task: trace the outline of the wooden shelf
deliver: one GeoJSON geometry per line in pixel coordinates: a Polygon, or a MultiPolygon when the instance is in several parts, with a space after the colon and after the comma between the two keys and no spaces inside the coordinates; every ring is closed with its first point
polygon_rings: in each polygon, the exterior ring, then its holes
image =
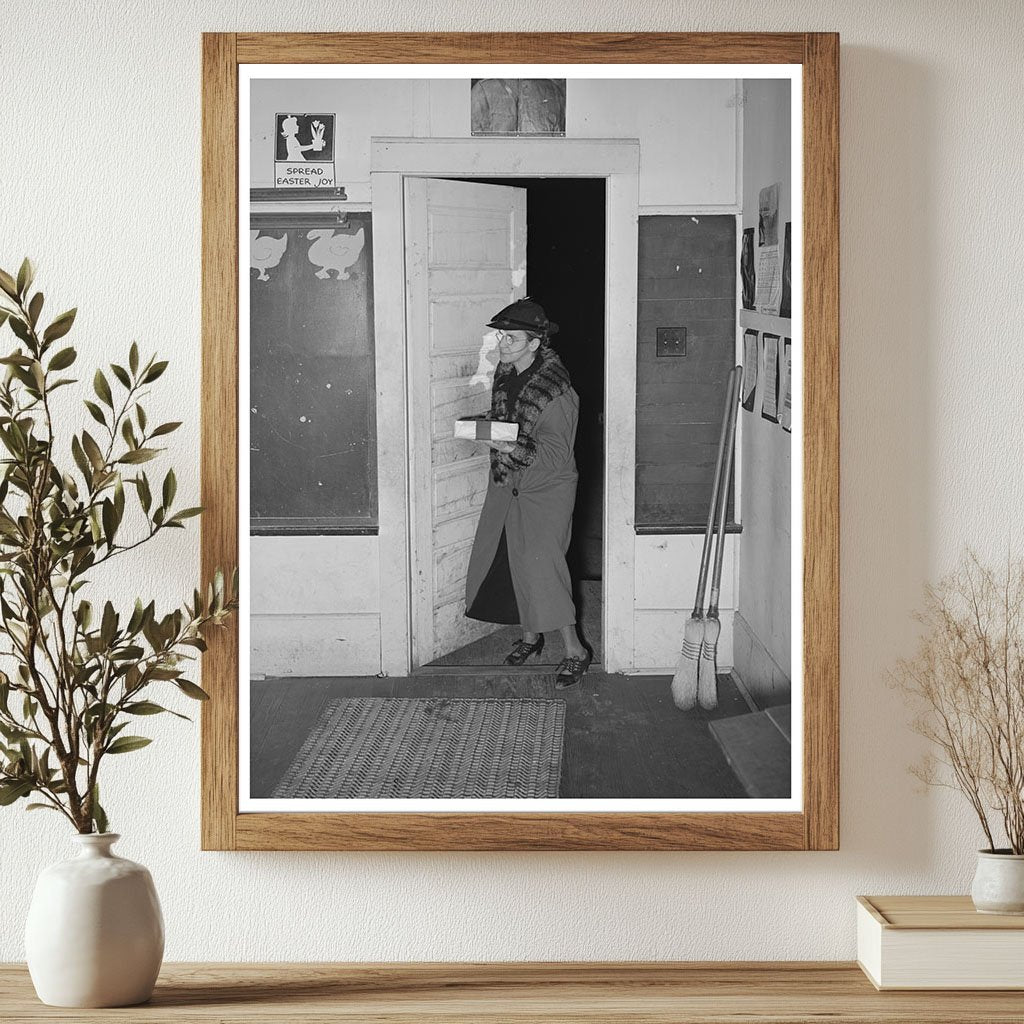
{"type": "Polygon", "coordinates": [[[877,992],[854,963],[795,963],[369,964],[166,964],[151,1003],[120,1010],[63,1010],[38,1003],[24,965],[0,965],[0,1018],[7,1024],[44,1021],[195,1022],[274,1022],[278,1024],[316,1024],[359,1021],[476,1024],[487,1022],[619,1022],[633,1024],[707,1024],[772,1022],[776,1024],[855,1024],[972,1024],[1018,1024],[1024,1017],[1024,992],[877,992]]]}

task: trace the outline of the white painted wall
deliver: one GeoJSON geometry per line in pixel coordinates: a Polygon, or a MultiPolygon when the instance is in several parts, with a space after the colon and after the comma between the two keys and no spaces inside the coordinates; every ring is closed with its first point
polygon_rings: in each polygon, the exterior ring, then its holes
{"type": "Polygon", "coordinates": [[[374,675],[380,671],[380,614],[379,549],[377,536],[250,536],[250,675],[276,677],[374,675]]]}
{"type": "MultiPolygon", "coordinates": [[[[778,703],[789,695],[791,676],[791,568],[792,434],[760,414],[768,381],[763,364],[759,367],[753,411],[739,410],[742,461],[740,565],[735,667],[746,688],[761,702],[778,703]]],[[[756,267],[760,189],[779,183],[779,259],[783,255],[785,223],[791,220],[790,83],[781,81],[753,80],[744,83],[742,195],[743,199],[742,228],[754,228],[756,267]]],[[[740,309],[739,330],[750,329],[778,335],[780,358],[785,337],[792,337],[791,320],[740,309]]]]}
{"type": "MultiPolygon", "coordinates": [[[[634,588],[634,668],[639,674],[673,674],[678,664],[685,623],[692,613],[704,536],[689,534],[685,535],[638,535],[635,539],[634,588]]],[[[722,628],[717,647],[717,666],[723,673],[734,666],[733,629],[738,590],[736,581],[739,567],[737,552],[741,550],[740,535],[726,534],[719,606],[719,616],[722,628]]],[[[710,569],[705,601],[710,595],[710,569]]],[[[714,547],[711,554],[713,569],[714,547]]]]}
{"type": "MultiPolygon", "coordinates": [[[[736,163],[739,111],[734,80],[685,81],[664,79],[613,81],[569,79],[566,87],[566,138],[638,138],[641,148],[640,205],[654,207],[685,206],[734,207],[738,204],[736,163]]],[[[468,79],[316,81],[287,79],[263,80],[254,83],[251,90],[251,162],[253,187],[273,186],[275,113],[316,111],[337,113],[336,181],[345,186],[350,203],[369,201],[370,136],[458,138],[470,136],[470,100],[468,79]]]]}
{"type": "MultiPolygon", "coordinates": [[[[738,137],[742,121],[736,80],[659,80],[568,80],[566,138],[638,139],[640,144],[639,202],[649,211],[739,209],[738,137]]],[[[253,80],[250,89],[250,174],[252,187],[272,187],[278,113],[315,111],[336,114],[336,182],[345,186],[349,204],[369,204],[370,137],[470,138],[470,95],[468,79],[262,79],[253,80]]],[[[372,675],[387,667],[387,656],[373,664],[373,652],[387,649],[370,630],[381,623],[381,605],[364,602],[359,620],[343,614],[353,593],[363,593],[363,577],[357,572],[346,577],[348,589],[335,612],[313,614],[280,598],[271,587],[253,594],[254,630],[251,648],[253,672],[267,676],[372,675]],[[357,634],[358,640],[338,646],[338,633],[357,634]]],[[[625,655],[638,672],[672,672],[677,662],[685,620],[692,610],[692,594],[683,595],[680,585],[666,590],[649,573],[636,573],[632,654],[625,655]]],[[[258,544],[277,579],[289,578],[285,591],[304,593],[308,565],[320,558],[321,538],[264,538],[258,544]]],[[[679,580],[695,580],[699,555],[692,557],[692,538],[636,538],[639,559],[655,540],[674,549],[679,580]]],[[[719,645],[719,665],[723,670],[732,665],[732,608],[736,602],[728,583],[721,603],[723,632],[719,645]]],[[[347,559],[362,559],[368,548],[364,538],[335,538],[333,550],[356,549],[347,559]]],[[[635,351],[636,337],[611,337],[611,343],[635,351]]],[[[372,595],[376,600],[388,600],[386,587],[372,595]]],[[[381,474],[388,472],[385,458],[377,460],[381,474]]],[[[388,509],[382,501],[382,525],[388,509]]]]}
{"type": "MultiPolygon", "coordinates": [[[[509,0],[487,5],[454,0],[433,7],[394,0],[341,9],[299,0],[157,4],[110,0],[72,7],[56,0],[16,0],[6,5],[0,69],[0,129],[19,144],[5,158],[0,206],[0,266],[32,253],[53,308],[82,307],[73,336],[84,365],[121,355],[132,338],[174,358],[149,413],[187,421],[169,443],[183,501],[197,501],[199,372],[199,31],[206,29],[269,30],[838,30],[842,32],[842,613],[842,850],[834,853],[409,854],[205,854],[198,851],[198,730],[175,720],[151,722],[155,745],[111,764],[105,795],[125,853],[151,866],[165,908],[169,960],[342,960],[850,958],[855,950],[855,893],[966,892],[979,838],[968,811],[949,793],[920,794],[904,767],[919,748],[884,673],[910,645],[921,585],[955,561],[968,541],[992,559],[1021,548],[1024,363],[1018,358],[1024,307],[1015,248],[1023,234],[1019,60],[1024,34],[1016,0],[966,5],[957,0],[825,3],[794,0],[784,10],[748,0],[648,0],[638,2],[509,0]]],[[[0,808],[0,959],[22,958],[21,930],[35,873],[72,846],[58,818],[0,808]]],[[[190,592],[198,571],[197,529],[192,526],[141,552],[133,570],[110,581],[110,594],[127,603],[141,589],[166,607],[190,592]]]]}

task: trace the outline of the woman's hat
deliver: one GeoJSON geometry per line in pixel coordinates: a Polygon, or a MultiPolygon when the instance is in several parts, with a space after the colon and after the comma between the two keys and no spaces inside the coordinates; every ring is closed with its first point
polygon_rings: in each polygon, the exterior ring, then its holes
{"type": "Polygon", "coordinates": [[[525,297],[503,308],[488,322],[487,326],[504,330],[523,330],[542,335],[551,335],[557,333],[558,325],[548,319],[542,306],[531,298],[525,297]]]}

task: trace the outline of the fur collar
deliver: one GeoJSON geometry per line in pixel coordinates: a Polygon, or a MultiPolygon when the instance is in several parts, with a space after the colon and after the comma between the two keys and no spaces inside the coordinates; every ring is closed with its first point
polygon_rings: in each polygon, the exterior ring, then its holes
{"type": "Polygon", "coordinates": [[[490,419],[518,422],[520,427],[518,439],[512,451],[507,453],[494,450],[490,452],[492,480],[504,486],[511,474],[527,468],[536,458],[537,448],[534,432],[541,414],[548,403],[570,390],[571,384],[568,373],[555,351],[544,344],[535,353],[540,365],[533,364],[528,378],[513,403],[509,403],[506,385],[516,378],[512,364],[499,364],[494,375],[490,419]]]}

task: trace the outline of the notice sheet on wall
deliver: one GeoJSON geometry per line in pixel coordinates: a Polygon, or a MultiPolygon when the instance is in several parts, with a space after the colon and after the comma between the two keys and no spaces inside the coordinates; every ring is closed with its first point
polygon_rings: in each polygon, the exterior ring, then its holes
{"type": "Polygon", "coordinates": [[[784,234],[784,244],[782,268],[782,288],[780,310],[779,315],[785,318],[791,318],[791,222],[786,222],[784,234]]]}
{"type": "Polygon", "coordinates": [[[746,330],[744,334],[744,362],[742,384],[742,403],[744,410],[753,412],[754,408],[758,375],[758,332],[754,330],[746,330]]]}
{"type": "Polygon", "coordinates": [[[779,183],[775,183],[760,190],[759,198],[758,245],[758,259],[756,273],[756,290],[755,305],[759,312],[772,315],[779,315],[782,292],[782,281],[779,239],[779,183]]]}
{"type": "Polygon", "coordinates": [[[777,335],[765,333],[762,335],[763,351],[763,377],[762,404],[761,413],[762,417],[773,422],[778,422],[779,396],[779,359],[780,339],[777,335]]]}
{"type": "Polygon", "coordinates": [[[791,362],[792,358],[791,339],[785,338],[783,346],[782,389],[780,415],[780,421],[783,428],[788,432],[792,432],[792,385],[791,362]]]}

